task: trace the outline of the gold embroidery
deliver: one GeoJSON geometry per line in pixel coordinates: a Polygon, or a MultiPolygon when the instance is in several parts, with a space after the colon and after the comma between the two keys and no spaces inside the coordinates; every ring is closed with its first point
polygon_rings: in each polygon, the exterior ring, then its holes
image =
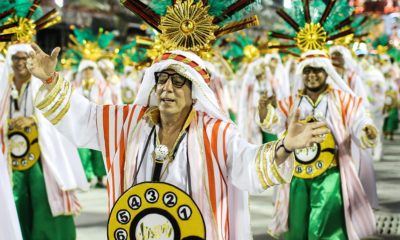
{"type": "Polygon", "coordinates": [[[61,105],[64,101],[66,96],[69,92],[71,87],[71,83],[70,85],[69,82],[65,81],[63,90],[60,97],[54,106],[46,112],[43,113],[43,114],[46,118],[48,117],[58,110],[61,105]]]}
{"type": "MultiPolygon", "coordinates": [[[[42,110],[50,105],[57,97],[61,91],[61,87],[62,87],[64,81],[63,80],[61,77],[59,77],[55,86],[54,87],[46,97],[39,103],[35,106],[40,110],[42,110]]],[[[39,91],[40,93],[45,86],[46,85],[42,85],[39,91]]]]}

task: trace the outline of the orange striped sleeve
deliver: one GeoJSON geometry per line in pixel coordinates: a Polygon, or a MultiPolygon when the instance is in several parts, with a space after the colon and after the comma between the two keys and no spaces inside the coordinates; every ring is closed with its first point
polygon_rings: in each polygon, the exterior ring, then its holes
{"type": "MultiPolygon", "coordinates": [[[[215,157],[215,159],[217,159],[216,163],[217,163],[220,176],[224,176],[221,169],[218,152],[218,135],[220,128],[222,120],[217,120],[214,124],[212,129],[211,144],[212,151],[215,157]]],[[[224,178],[222,178],[222,180],[226,186],[226,182],[224,178]]]]}
{"type": "MultiPolygon", "coordinates": [[[[126,154],[125,156],[126,151],[125,140],[125,134],[121,134],[120,149],[120,157],[119,161],[120,167],[120,175],[119,173],[120,179],[120,183],[124,183],[124,172],[125,160],[126,154]]],[[[123,109],[123,119],[126,120],[129,112],[129,107],[127,106],[126,105],[123,109]]],[[[124,184],[120,184],[120,191],[121,193],[124,192],[124,184]]]]}
{"type": "Polygon", "coordinates": [[[107,171],[109,171],[111,166],[110,154],[109,145],[109,107],[111,106],[107,105],[103,107],[103,126],[105,145],[105,151],[107,167],[107,171]]]}
{"type": "MultiPolygon", "coordinates": [[[[212,158],[211,154],[210,143],[208,138],[206,128],[207,130],[207,123],[203,129],[203,137],[205,153],[206,161],[208,176],[209,187],[210,195],[210,199],[213,211],[214,216],[217,216],[217,209],[216,198],[214,173],[214,169],[212,165],[212,158]]],[[[204,121],[204,115],[203,117],[203,123],[204,121]]]]}

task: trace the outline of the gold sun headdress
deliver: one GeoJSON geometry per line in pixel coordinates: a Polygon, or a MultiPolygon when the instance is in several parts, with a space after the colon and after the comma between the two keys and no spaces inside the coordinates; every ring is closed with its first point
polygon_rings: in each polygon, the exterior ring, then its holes
{"type": "Polygon", "coordinates": [[[38,31],[49,27],[54,25],[60,22],[61,18],[56,10],[54,9],[40,17],[36,16],[41,13],[40,4],[40,0],[36,0],[32,2],[28,0],[24,1],[19,1],[15,4],[10,4],[15,10],[15,15],[9,18],[1,28],[2,30],[2,34],[9,34],[8,41],[15,43],[28,43],[32,42],[34,38],[38,31]]]}
{"type": "Polygon", "coordinates": [[[353,20],[353,8],[349,6],[348,1],[344,0],[329,0],[326,5],[323,0],[294,0],[292,3],[292,7],[287,9],[278,9],[276,12],[285,22],[288,27],[269,32],[270,37],[280,39],[287,42],[284,44],[279,44],[269,47],[273,48],[284,49],[293,49],[297,48],[304,52],[311,50],[322,50],[329,41],[333,41],[344,37],[348,35],[354,34],[354,30],[350,25],[353,20]]]}
{"type": "Polygon", "coordinates": [[[217,38],[225,34],[233,32],[249,27],[258,25],[258,20],[256,16],[240,19],[242,17],[237,17],[242,10],[246,10],[257,0],[219,1],[195,0],[185,0],[155,1],[147,5],[139,0],[121,0],[121,3],[128,9],[140,17],[160,34],[160,40],[163,44],[166,50],[179,50],[192,51],[198,53],[209,50],[213,41],[217,38]]]}

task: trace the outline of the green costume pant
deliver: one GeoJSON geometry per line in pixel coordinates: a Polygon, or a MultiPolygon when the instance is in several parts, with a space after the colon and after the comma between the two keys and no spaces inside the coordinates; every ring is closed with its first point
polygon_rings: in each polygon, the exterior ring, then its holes
{"type": "Polygon", "coordinates": [[[343,205],[341,193],[341,185],[339,169],[335,167],[328,170],[322,175],[313,179],[304,179],[293,177],[290,188],[289,219],[289,231],[284,234],[284,239],[303,240],[318,240],[327,239],[343,240],[347,239],[343,205]]]}
{"type": "Polygon", "coordinates": [[[393,108],[389,110],[388,115],[385,119],[384,122],[383,131],[386,132],[393,132],[397,130],[398,128],[399,123],[398,116],[398,110],[397,108],[393,108]]]}
{"type": "Polygon", "coordinates": [[[90,180],[96,176],[97,177],[101,177],[106,176],[106,171],[103,160],[101,151],[94,150],[90,149],[84,149],[80,148],[78,150],[81,160],[83,166],[85,171],[85,174],[88,180],[90,180]]]}
{"type": "Polygon", "coordinates": [[[28,170],[24,171],[13,171],[13,191],[23,238],[25,240],[72,240],[76,239],[76,231],[73,216],[61,216],[53,217],[50,208],[46,191],[43,173],[40,163],[38,162],[28,170]]]}

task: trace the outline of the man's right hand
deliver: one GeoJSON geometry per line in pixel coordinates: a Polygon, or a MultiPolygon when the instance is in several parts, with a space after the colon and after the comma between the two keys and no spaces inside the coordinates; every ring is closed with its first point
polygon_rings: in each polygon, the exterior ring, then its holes
{"type": "Polygon", "coordinates": [[[277,96],[273,95],[270,97],[268,97],[267,92],[268,91],[264,91],[260,96],[258,107],[259,115],[261,124],[263,122],[268,113],[268,111],[267,106],[270,104],[276,107],[276,97],[277,96]]]}
{"type": "Polygon", "coordinates": [[[34,51],[32,51],[28,54],[29,56],[27,63],[27,67],[31,74],[44,82],[48,79],[54,74],[57,63],[57,58],[60,51],[60,47],[56,47],[52,52],[50,56],[44,52],[43,51],[39,46],[34,43],[30,45],[32,47],[34,51]]]}

